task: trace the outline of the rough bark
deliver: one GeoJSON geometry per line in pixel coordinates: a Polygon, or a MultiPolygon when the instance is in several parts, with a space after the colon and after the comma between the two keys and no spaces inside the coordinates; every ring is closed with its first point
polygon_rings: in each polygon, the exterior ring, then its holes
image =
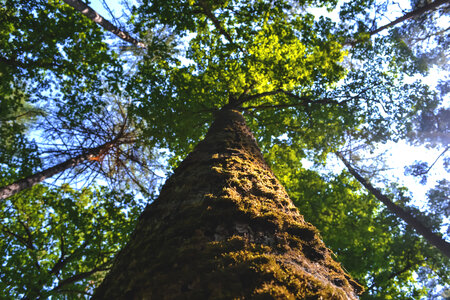
{"type": "Polygon", "coordinates": [[[385,195],[381,191],[376,188],[367,180],[360,175],[351,165],[347,159],[341,153],[337,152],[337,156],[341,159],[351,174],[371,193],[399,218],[406,222],[406,224],[416,230],[416,232],[423,236],[429,243],[433,245],[438,249],[445,255],[450,258],[450,243],[446,242],[441,236],[433,232],[418,219],[404,209],[393,202],[385,195]]]}
{"type": "Polygon", "coordinates": [[[12,196],[15,194],[33,186],[55,175],[75,166],[76,166],[93,157],[96,157],[99,153],[108,149],[112,143],[108,142],[98,147],[92,148],[75,157],[69,159],[61,163],[37,173],[31,175],[25,178],[0,188],[0,200],[2,200],[12,196]]]}
{"type": "Polygon", "coordinates": [[[450,0],[437,0],[431,3],[428,3],[422,7],[410,12],[395,20],[370,32],[369,33],[371,36],[376,34],[382,31],[392,27],[400,23],[409,19],[420,15],[427,12],[434,10],[438,7],[444,4],[449,3],[450,3],[450,0]]]}
{"type": "Polygon", "coordinates": [[[98,24],[106,30],[111,32],[123,40],[136,46],[142,48],[146,48],[146,45],[134,38],[128,33],[120,29],[107,20],[99,14],[89,6],[83,2],[79,0],[63,0],[64,2],[83,14],[94,22],[98,24]]]}
{"type": "Polygon", "coordinates": [[[111,270],[97,290],[93,299],[355,299],[362,290],[361,286],[351,279],[331,257],[331,251],[325,247],[316,228],[305,221],[265,162],[253,136],[245,124],[243,117],[238,111],[228,109],[220,111],[205,138],[181,164],[167,181],[158,198],[145,209],[129,242],[118,255],[111,270]]]}

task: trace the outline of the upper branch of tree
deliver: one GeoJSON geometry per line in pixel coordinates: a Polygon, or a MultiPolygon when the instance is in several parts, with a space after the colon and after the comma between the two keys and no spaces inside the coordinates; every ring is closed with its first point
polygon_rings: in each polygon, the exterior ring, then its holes
{"type": "MultiPolygon", "coordinates": [[[[27,235],[26,243],[27,243],[29,249],[37,250],[35,249],[37,249],[34,242],[33,241],[33,237],[31,232],[29,228],[25,223],[20,220],[17,221],[21,224],[25,231],[27,235]]],[[[36,260],[35,263],[36,268],[39,270],[41,270],[41,265],[40,265],[38,260],[36,260]]]]}
{"type": "Polygon", "coordinates": [[[310,96],[298,96],[291,92],[282,90],[282,89],[272,91],[243,97],[241,98],[243,99],[236,101],[239,102],[233,105],[239,106],[246,102],[257,99],[262,97],[276,95],[281,93],[286,95],[291,98],[300,101],[299,103],[288,103],[269,105],[265,105],[247,106],[243,108],[243,110],[256,109],[265,109],[282,108],[291,107],[306,106],[309,104],[325,104],[342,105],[346,102],[350,101],[350,99],[341,101],[340,102],[329,98],[324,98],[316,100],[312,100],[310,96]]]}
{"type": "Polygon", "coordinates": [[[61,281],[52,291],[55,291],[60,290],[64,287],[68,285],[76,282],[89,277],[97,272],[101,271],[105,271],[109,270],[110,261],[107,262],[89,271],[83,272],[76,274],[75,275],[61,281]]]}
{"type": "Polygon", "coordinates": [[[27,248],[31,250],[35,250],[35,248],[32,242],[25,238],[13,232],[12,232],[5,228],[2,228],[2,231],[7,234],[14,237],[22,244],[27,248]]]}
{"type": "Polygon", "coordinates": [[[431,3],[426,2],[427,4],[419,8],[408,13],[407,13],[401,17],[387,24],[369,32],[371,36],[376,34],[384,30],[392,27],[404,21],[409,19],[420,15],[427,12],[433,11],[438,7],[446,3],[450,3],[450,0],[437,0],[431,3]]]}
{"type": "Polygon", "coordinates": [[[79,0],[64,0],[64,2],[80,12],[87,17],[107,30],[111,32],[123,40],[136,46],[142,48],[148,47],[142,42],[134,38],[128,33],[120,29],[104,18],[89,6],[83,2],[79,0]]]}
{"type": "Polygon", "coordinates": [[[240,51],[244,53],[243,49],[238,46],[230,35],[223,27],[220,22],[213,13],[205,0],[199,0],[198,3],[199,5],[202,9],[202,13],[204,13],[213,23],[216,28],[230,43],[231,44],[237,46],[240,51]]]}
{"type": "Polygon", "coordinates": [[[430,33],[424,36],[419,38],[420,37],[414,38],[413,36],[412,40],[417,42],[419,41],[423,41],[428,39],[434,36],[438,36],[443,34],[448,31],[450,31],[450,27],[448,27],[439,31],[430,33]]]}
{"type": "Polygon", "coordinates": [[[429,243],[433,245],[438,249],[445,255],[450,258],[450,243],[446,242],[442,237],[432,231],[422,223],[422,222],[407,211],[395,203],[385,195],[378,189],[374,187],[371,183],[360,175],[353,167],[350,163],[344,156],[341,152],[336,152],[336,154],[341,160],[347,168],[350,173],[371,193],[398,217],[405,221],[407,225],[411,226],[413,228],[426,239],[429,243]]]}
{"type": "MultiPolygon", "coordinates": [[[[404,15],[389,23],[373,30],[372,30],[367,33],[371,36],[375,35],[387,29],[391,28],[400,23],[428,12],[431,12],[435,10],[440,6],[447,3],[450,3],[450,0],[437,0],[429,4],[427,1],[425,1],[427,4],[414,10],[404,14],[404,15]]],[[[343,44],[352,46],[361,41],[358,39],[354,40],[350,39],[343,44]]],[[[434,34],[430,34],[429,36],[436,35],[440,34],[440,32],[434,34]]],[[[377,20],[374,20],[374,24],[375,22],[377,20]]],[[[446,30],[442,31],[445,32],[446,30]]],[[[425,39],[428,37],[424,38],[425,39]]]]}
{"type": "Polygon", "coordinates": [[[105,143],[95,148],[91,148],[87,151],[80,154],[75,157],[70,158],[63,162],[31,175],[25,178],[19,180],[6,186],[0,187],[0,199],[5,199],[27,188],[29,188],[43,181],[44,180],[64,171],[70,168],[78,165],[86,161],[93,160],[89,158],[98,156],[102,151],[107,151],[113,145],[117,142],[117,138],[116,140],[105,143]]]}
{"type": "Polygon", "coordinates": [[[212,21],[214,25],[225,38],[232,44],[234,44],[234,42],[232,38],[228,33],[222,26],[219,21],[212,12],[205,0],[199,0],[198,2],[200,7],[202,8],[204,14],[212,21]]]}
{"type": "Polygon", "coordinates": [[[431,165],[425,170],[424,170],[413,172],[413,176],[414,175],[418,176],[427,174],[437,162],[445,153],[449,150],[450,146],[447,146],[444,150],[444,151],[439,154],[439,155],[431,165]]]}
{"type": "MultiPolygon", "coordinates": [[[[389,275],[388,280],[390,280],[406,272],[412,268],[413,266],[413,265],[409,260],[408,262],[403,268],[396,272],[392,273],[389,275]]],[[[370,291],[376,287],[377,285],[375,280],[367,289],[366,292],[370,291]]]]}
{"type": "Polygon", "coordinates": [[[50,271],[51,274],[58,274],[61,269],[68,263],[73,260],[76,256],[88,246],[88,244],[87,240],[84,241],[82,245],[75,250],[68,256],[65,255],[65,251],[64,247],[63,238],[61,238],[61,254],[59,259],[57,263],[55,263],[55,264],[50,271]]]}
{"type": "Polygon", "coordinates": [[[108,1],[102,0],[102,4],[104,8],[105,8],[115,24],[115,26],[120,26],[120,22],[119,21],[114,15],[112,11],[107,2],[108,1]]]}
{"type": "Polygon", "coordinates": [[[20,61],[14,58],[6,58],[2,56],[0,56],[0,62],[4,64],[14,68],[29,69],[39,68],[54,69],[60,69],[64,67],[66,66],[64,65],[55,63],[54,61],[32,61],[28,60],[25,62],[20,61]]]}

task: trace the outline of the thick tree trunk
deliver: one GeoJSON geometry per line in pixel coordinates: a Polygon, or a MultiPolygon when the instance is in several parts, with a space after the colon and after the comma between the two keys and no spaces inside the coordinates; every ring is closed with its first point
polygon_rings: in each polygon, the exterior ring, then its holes
{"type": "Polygon", "coordinates": [[[265,162],[255,141],[239,111],[228,109],[219,112],[206,137],[180,165],[166,182],[158,198],[145,209],[129,242],[120,252],[111,270],[95,293],[93,299],[296,299],[355,299],[362,288],[345,273],[331,257],[331,251],[325,247],[316,228],[305,221],[265,162]]]}
{"type": "Polygon", "coordinates": [[[112,32],[114,34],[123,40],[136,46],[142,48],[146,48],[146,45],[132,37],[129,33],[121,30],[117,27],[104,18],[89,6],[83,2],[79,0],[63,0],[64,2],[80,12],[94,22],[98,24],[108,31],[112,32]]]}
{"type": "Polygon", "coordinates": [[[412,215],[407,211],[393,202],[379,190],[375,188],[372,184],[361,176],[351,165],[347,159],[341,153],[337,152],[337,156],[341,159],[351,174],[371,193],[380,201],[392,212],[398,217],[405,221],[407,225],[415,229],[417,233],[421,234],[429,243],[433,245],[449,258],[450,258],[450,243],[446,242],[442,237],[437,234],[433,232],[427,227],[419,220],[412,215]]]}
{"type": "Polygon", "coordinates": [[[76,166],[89,159],[98,156],[100,152],[105,151],[109,148],[112,143],[108,142],[98,147],[92,148],[77,156],[69,159],[61,163],[34,174],[3,187],[0,188],[0,201],[14,195],[15,194],[33,186],[47,179],[72,167],[76,166]]]}
{"type": "Polygon", "coordinates": [[[450,0],[436,0],[436,1],[429,3],[428,3],[422,7],[410,12],[395,20],[370,32],[369,33],[371,36],[376,34],[382,31],[392,27],[400,23],[409,19],[423,14],[430,11],[434,10],[438,7],[444,4],[449,3],[450,3],[450,0]]]}

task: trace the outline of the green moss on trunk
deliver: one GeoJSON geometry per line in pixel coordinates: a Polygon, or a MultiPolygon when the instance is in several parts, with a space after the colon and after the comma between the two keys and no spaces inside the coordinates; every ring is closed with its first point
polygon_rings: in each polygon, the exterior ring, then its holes
{"type": "Polygon", "coordinates": [[[233,109],[219,112],[206,137],[180,165],[166,183],[158,199],[146,208],[129,243],[120,253],[111,271],[96,292],[94,299],[354,299],[362,287],[353,281],[331,257],[315,228],[305,221],[263,159],[259,149],[241,114],[233,109]]]}

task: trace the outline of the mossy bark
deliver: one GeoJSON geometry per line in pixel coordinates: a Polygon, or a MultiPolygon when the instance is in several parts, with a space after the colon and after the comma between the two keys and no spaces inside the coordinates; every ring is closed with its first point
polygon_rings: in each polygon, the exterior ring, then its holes
{"type": "Polygon", "coordinates": [[[95,293],[94,299],[355,299],[362,288],[353,281],[331,257],[331,253],[321,240],[316,228],[305,221],[265,162],[255,140],[238,111],[228,109],[220,111],[205,138],[181,164],[167,181],[158,199],[145,209],[128,244],[119,254],[112,269],[95,293]]]}

